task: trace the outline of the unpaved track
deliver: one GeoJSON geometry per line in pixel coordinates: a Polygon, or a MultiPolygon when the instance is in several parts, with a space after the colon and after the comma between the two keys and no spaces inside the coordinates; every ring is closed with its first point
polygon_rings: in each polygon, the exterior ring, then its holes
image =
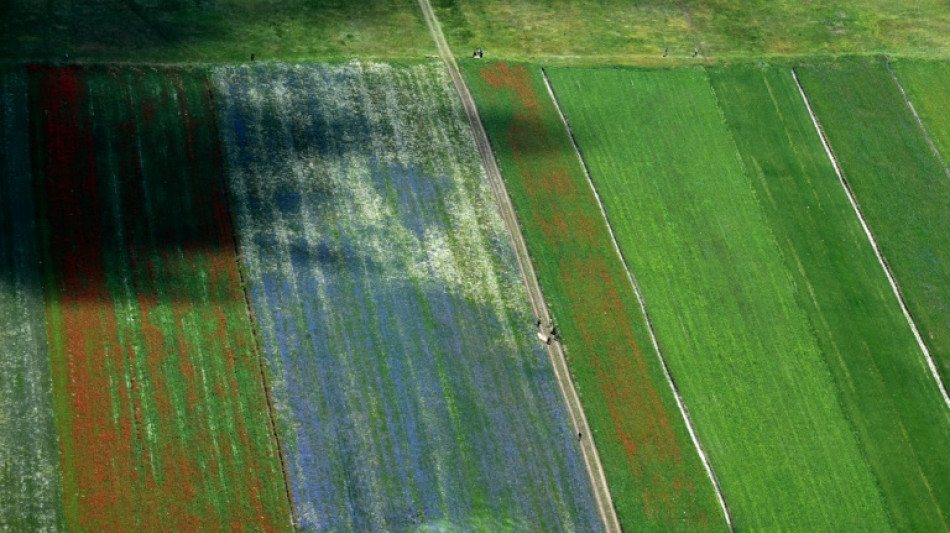
{"type": "Polygon", "coordinates": [[[679,410],[683,418],[692,441],[712,483],[729,530],[733,530],[731,516],[722,493],[721,487],[707,456],[695,432],[691,418],[672,377],[658,342],[652,322],[649,317],[644,299],[638,284],[619,245],[601,198],[594,184],[585,160],[577,144],[571,127],[559,104],[557,97],[550,83],[546,72],[542,69],[542,75],[547,89],[567,131],[590,188],[593,193],[608,230],[615,251],[621,261],[629,283],[638,301],[648,329],[652,344],[655,350],[667,381],[674,395],[679,410]]]}
{"type": "MultiPolygon", "coordinates": [[[[550,316],[536,277],[520,228],[472,95],[463,79],[432,8],[429,0],[419,0],[419,4],[441,57],[458,92],[466,115],[471,125],[476,145],[509,235],[534,313],[545,324],[550,324],[550,316]]],[[[559,342],[553,340],[548,346],[548,353],[562,394],[567,404],[574,428],[574,434],[581,433],[580,445],[600,514],[607,532],[620,532],[621,528],[617,519],[600,460],[577,393],[573,386],[563,350],[559,342]]]]}
{"type": "Polygon", "coordinates": [[[928,365],[946,405],[950,409],[950,397],[930,353],[919,332],[917,325],[910,314],[903,296],[890,268],[882,254],[878,245],[866,222],[865,218],[831,148],[826,136],[794,69],[791,69],[792,75],[809,114],[839,180],[844,189],[864,231],[870,242],[877,258],[884,271],[907,322],[911,329],[928,365]]]}

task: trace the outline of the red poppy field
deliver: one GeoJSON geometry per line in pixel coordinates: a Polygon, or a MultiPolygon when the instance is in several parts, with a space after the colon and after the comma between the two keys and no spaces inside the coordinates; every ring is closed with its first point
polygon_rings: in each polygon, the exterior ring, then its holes
{"type": "Polygon", "coordinates": [[[30,128],[52,377],[66,525],[70,530],[200,530],[230,528],[279,531],[290,527],[290,508],[239,270],[223,181],[223,170],[210,82],[205,76],[187,71],[34,67],[29,72],[30,128]]]}
{"type": "Polygon", "coordinates": [[[565,344],[572,374],[597,444],[621,525],[626,529],[689,530],[722,529],[725,525],[712,485],[691,442],[649,336],[643,316],[620,261],[613,248],[608,230],[563,126],[545,88],[540,71],[502,62],[466,70],[467,80],[477,98],[481,115],[492,141],[503,144],[494,148],[513,202],[518,213],[536,271],[565,344]]]}

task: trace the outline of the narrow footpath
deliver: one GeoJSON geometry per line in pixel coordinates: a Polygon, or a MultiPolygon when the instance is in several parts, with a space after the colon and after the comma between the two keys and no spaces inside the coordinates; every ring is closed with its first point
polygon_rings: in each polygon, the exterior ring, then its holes
{"type": "MultiPolygon", "coordinates": [[[[512,244],[519,267],[535,316],[545,325],[551,324],[551,319],[528,254],[527,248],[488,139],[472,96],[458,68],[429,0],[419,0],[419,4],[442,59],[459,95],[473,132],[475,142],[512,244]]],[[[548,352],[560,389],[568,407],[575,433],[581,435],[580,444],[585,463],[592,485],[599,512],[608,533],[621,531],[595,444],[577,393],[573,386],[563,350],[558,340],[553,340],[547,344],[548,352]]]]}

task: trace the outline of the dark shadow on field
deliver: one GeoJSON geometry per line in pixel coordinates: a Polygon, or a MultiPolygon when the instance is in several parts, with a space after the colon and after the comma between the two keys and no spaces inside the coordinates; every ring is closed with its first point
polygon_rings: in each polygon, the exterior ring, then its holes
{"type": "Polygon", "coordinates": [[[411,0],[100,0],[3,0],[0,5],[0,61],[61,61],[68,54],[71,61],[174,62],[236,62],[249,60],[252,52],[261,60],[300,59],[311,57],[377,57],[385,55],[420,57],[434,50],[417,4],[411,0]]]}
{"type": "MultiPolygon", "coordinates": [[[[108,299],[133,305],[135,301],[206,302],[242,300],[242,289],[236,259],[213,95],[208,77],[202,71],[143,68],[126,69],[69,67],[61,68],[36,65],[16,75],[27,80],[20,85],[16,109],[0,117],[0,122],[21,141],[4,147],[5,157],[19,162],[18,167],[1,175],[0,182],[13,182],[32,194],[33,216],[11,222],[20,229],[18,246],[34,246],[38,250],[35,268],[43,275],[35,277],[65,301],[79,302],[108,299]]],[[[11,278],[11,272],[0,272],[0,283],[11,278]]]]}
{"type": "MultiPolygon", "coordinates": [[[[4,141],[0,157],[0,283],[22,286],[27,278],[31,293],[43,289],[35,284],[54,284],[72,301],[94,300],[109,292],[115,298],[162,300],[171,302],[232,301],[243,297],[237,261],[237,232],[225,152],[220,139],[221,116],[209,75],[203,69],[184,69],[33,66],[0,70],[0,137],[4,141]],[[231,280],[213,280],[214,271],[226,271],[231,280]],[[12,260],[25,255],[29,264],[12,260]]],[[[323,114],[313,108],[310,118],[314,126],[306,135],[296,134],[292,143],[283,143],[270,134],[267,165],[274,174],[292,172],[291,166],[302,154],[344,159],[350,151],[369,151],[370,122],[356,111],[323,114]],[[348,132],[346,141],[338,137],[343,130],[348,132]]],[[[330,183],[314,179],[305,192],[273,188],[246,196],[258,232],[244,236],[264,248],[278,249],[279,213],[299,211],[303,205],[318,215],[336,201],[330,183]]],[[[373,273],[382,268],[374,258],[357,254],[351,249],[321,242],[306,247],[297,242],[286,248],[294,261],[338,270],[363,269],[373,273]]],[[[262,108],[262,127],[268,132],[279,132],[280,104],[272,102],[262,108]]]]}

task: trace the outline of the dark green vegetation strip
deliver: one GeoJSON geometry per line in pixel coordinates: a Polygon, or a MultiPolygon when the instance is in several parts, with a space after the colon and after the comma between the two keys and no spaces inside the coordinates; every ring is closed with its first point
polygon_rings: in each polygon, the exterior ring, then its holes
{"type": "Polygon", "coordinates": [[[549,74],[601,195],[621,246],[641,286],[663,352],[713,464],[737,529],[854,530],[886,530],[889,520],[875,482],[839,402],[835,384],[814,337],[806,311],[797,303],[795,288],[782,261],[781,249],[769,229],[703,70],[657,71],[556,69],[549,74]]]}
{"type": "Polygon", "coordinates": [[[0,60],[61,60],[68,52],[71,60],[141,62],[236,62],[249,60],[253,52],[259,61],[296,61],[317,57],[325,60],[380,57],[412,59],[435,53],[435,47],[430,38],[415,0],[385,0],[363,1],[337,0],[106,0],[75,2],[64,0],[4,0],[0,5],[0,60]]]}
{"type": "Polygon", "coordinates": [[[788,69],[731,68],[711,70],[710,77],[769,226],[775,236],[795,288],[795,298],[808,317],[824,357],[837,382],[839,397],[856,433],[865,457],[875,474],[895,528],[906,531],[936,531],[949,529],[946,517],[950,516],[950,463],[944,445],[950,441],[950,420],[942,399],[884,273],[834,171],[788,69]]]}
{"type": "Polygon", "coordinates": [[[59,530],[64,528],[61,484],[56,433],[54,422],[52,390],[38,252],[35,239],[35,226],[30,167],[27,85],[24,73],[0,71],[0,530],[9,531],[59,530]]]}
{"type": "Polygon", "coordinates": [[[856,198],[905,298],[909,310],[931,352],[945,383],[950,379],[950,234],[944,229],[950,227],[950,182],[932,151],[882,61],[854,60],[839,63],[796,69],[856,198]]]}
{"type": "Polygon", "coordinates": [[[32,67],[30,79],[32,150],[40,207],[41,242],[57,425],[60,437],[66,519],[70,531],[161,530],[191,531],[240,527],[258,530],[282,530],[290,527],[288,502],[264,396],[257,357],[237,269],[233,238],[224,193],[220,148],[209,79],[201,73],[146,69],[96,70],[32,67]]]}
{"type": "Polygon", "coordinates": [[[903,55],[950,56],[950,11],[942,0],[924,0],[912,2],[882,2],[878,0],[851,0],[847,2],[802,2],[791,0],[696,0],[633,2],[625,0],[432,0],[454,53],[464,56],[479,45],[487,51],[487,57],[578,64],[647,64],[673,66],[700,60],[755,60],[769,56],[889,53],[903,55]],[[698,46],[701,55],[692,58],[698,46]]]}
{"type": "Polygon", "coordinates": [[[621,525],[628,531],[723,530],[726,525],[710,481],[691,442],[653,347],[641,311],[569,138],[546,89],[538,69],[504,63],[482,64],[470,63],[463,66],[517,212],[541,286],[564,341],[573,378],[593,432],[621,525]]]}

